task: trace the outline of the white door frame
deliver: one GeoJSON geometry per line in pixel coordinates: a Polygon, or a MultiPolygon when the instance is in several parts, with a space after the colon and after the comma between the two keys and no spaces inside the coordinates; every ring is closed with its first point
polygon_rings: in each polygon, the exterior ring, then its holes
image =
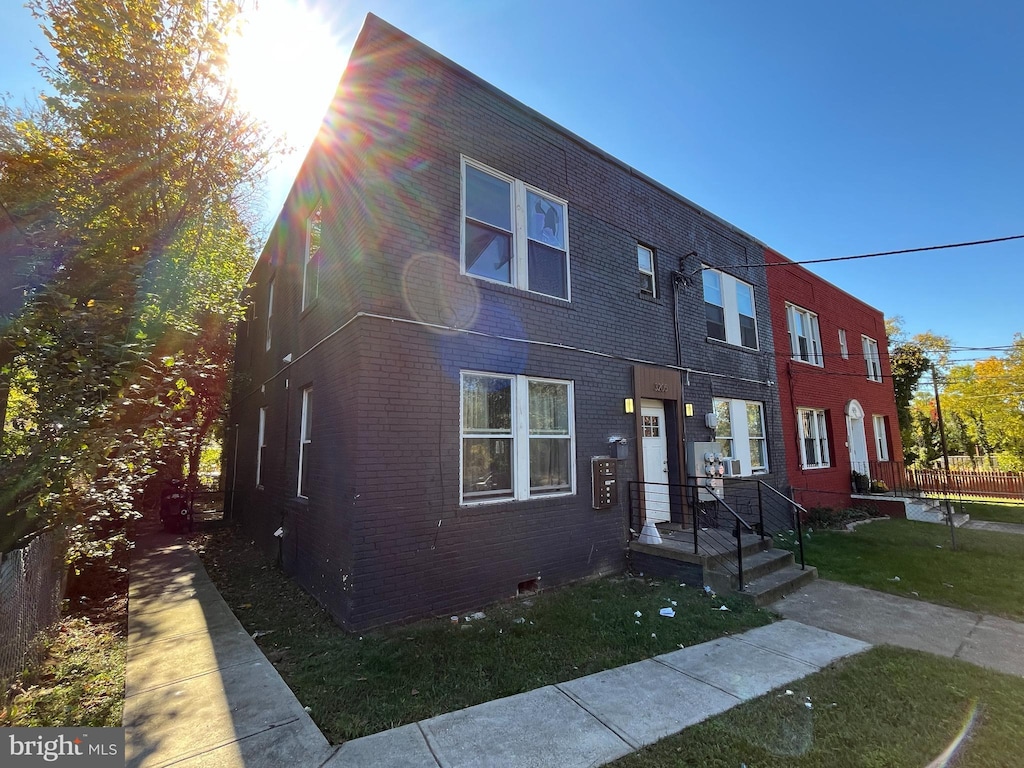
{"type": "Polygon", "coordinates": [[[870,470],[864,421],[864,411],[857,399],[851,399],[846,405],[847,443],[851,469],[866,475],[870,475],[870,470]]]}
{"type": "Polygon", "coordinates": [[[641,409],[641,442],[644,491],[644,499],[645,521],[650,522],[668,522],[670,518],[670,508],[668,458],[668,445],[664,402],[659,400],[642,399],[640,403],[641,409]],[[666,485],[653,485],[648,488],[647,483],[666,485]]]}

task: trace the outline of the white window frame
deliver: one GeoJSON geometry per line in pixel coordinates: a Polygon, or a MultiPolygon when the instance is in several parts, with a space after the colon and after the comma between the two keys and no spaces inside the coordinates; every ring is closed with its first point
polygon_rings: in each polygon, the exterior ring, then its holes
{"type": "Polygon", "coordinates": [[[841,328],[838,331],[841,357],[844,359],[849,359],[849,352],[847,339],[847,335],[845,329],[841,328]]]}
{"type": "Polygon", "coordinates": [[[303,312],[318,298],[319,272],[319,260],[313,261],[322,249],[322,217],[323,207],[322,200],[318,200],[306,220],[306,228],[304,250],[302,300],[301,306],[303,312]],[[316,250],[312,250],[313,229],[315,225],[319,227],[319,240],[316,250]],[[312,291],[308,283],[310,279],[309,273],[311,269],[315,272],[312,276],[312,291]]]}
{"type": "Polygon", "coordinates": [[[301,393],[301,406],[298,463],[297,494],[299,498],[308,499],[309,487],[304,487],[303,477],[309,457],[311,442],[311,419],[312,397],[313,387],[310,385],[302,388],[301,393]]]}
{"type": "Polygon", "coordinates": [[[874,432],[876,456],[877,460],[881,462],[886,462],[890,460],[887,438],[887,432],[885,424],[885,417],[882,415],[873,415],[872,418],[874,432]]]}
{"type": "Polygon", "coordinates": [[[640,292],[653,298],[657,298],[657,287],[655,273],[656,270],[654,249],[638,243],[637,248],[638,271],[641,276],[640,286],[640,292]],[[645,268],[641,260],[642,252],[649,256],[650,269],[645,268]],[[645,286],[644,275],[649,279],[649,290],[645,286]]]}
{"type": "Polygon", "coordinates": [[[260,406],[258,414],[257,456],[255,479],[255,484],[258,488],[262,486],[262,468],[264,452],[267,446],[266,437],[267,406],[260,406]]]}
{"type": "Polygon", "coordinates": [[[272,344],[272,325],[274,301],[274,293],[275,279],[272,275],[268,282],[267,317],[265,331],[265,350],[270,351],[272,344]]]}
{"type": "Polygon", "coordinates": [[[823,409],[803,408],[797,408],[797,426],[799,437],[801,469],[817,469],[830,467],[830,459],[826,413],[823,409]],[[813,440],[816,448],[817,457],[808,457],[806,449],[806,440],[813,440]],[[805,429],[804,416],[809,416],[810,428],[810,435],[805,429]]]}
{"type": "Polygon", "coordinates": [[[460,505],[467,506],[523,501],[531,499],[571,496],[577,493],[574,381],[533,376],[501,374],[483,371],[463,370],[460,374],[460,430],[459,483],[460,505]],[[532,492],[530,485],[530,437],[545,438],[559,437],[552,435],[531,436],[529,420],[529,382],[546,382],[567,386],[567,401],[569,473],[570,489],[566,491],[546,492],[532,492]],[[498,498],[464,497],[464,440],[475,438],[502,438],[512,440],[511,453],[512,495],[498,498]],[[507,380],[511,382],[511,430],[507,433],[480,433],[466,432],[463,393],[466,376],[472,376],[507,380]]]}
{"type": "Polygon", "coordinates": [[[792,359],[801,362],[820,367],[824,366],[820,336],[819,320],[817,314],[794,304],[786,303],[788,333],[791,349],[792,359]],[[800,348],[800,339],[806,339],[806,357],[800,348]],[[802,335],[797,332],[801,324],[807,330],[809,335],[802,335]]]}
{"type": "MultiPolygon", "coordinates": [[[[532,293],[571,303],[571,284],[570,235],[568,221],[568,202],[547,192],[464,156],[461,156],[461,218],[460,273],[471,278],[513,287],[532,293]],[[466,169],[470,166],[480,172],[501,180],[511,185],[512,194],[510,198],[511,250],[510,283],[466,271],[466,169]],[[533,193],[562,208],[566,290],[564,297],[529,289],[529,241],[527,221],[527,193],[533,193]]],[[[501,229],[487,222],[479,222],[493,229],[501,229]]]]}
{"type": "Polygon", "coordinates": [[[756,313],[756,298],[753,285],[726,273],[702,264],[702,281],[709,273],[717,278],[723,303],[718,304],[704,297],[705,303],[721,307],[723,312],[726,338],[721,339],[709,335],[707,338],[748,349],[759,350],[759,334],[756,313]],[[742,330],[740,322],[740,317],[738,293],[741,285],[749,290],[752,315],[743,314],[744,317],[750,317],[753,322],[754,346],[742,344],[742,330]]]}
{"type": "Polygon", "coordinates": [[[869,381],[882,382],[882,377],[878,345],[877,340],[862,334],[862,348],[866,365],[867,377],[869,381]]]}
{"type": "Polygon", "coordinates": [[[740,461],[740,476],[747,476],[769,473],[770,458],[768,454],[767,427],[763,402],[724,398],[713,398],[713,409],[717,412],[719,404],[728,403],[732,432],[728,435],[719,434],[717,427],[715,439],[731,439],[733,450],[731,456],[723,456],[723,458],[740,461]],[[751,435],[747,415],[747,405],[756,405],[760,412],[760,421],[765,434],[761,436],[751,435]],[[752,463],[752,454],[750,450],[750,443],[754,439],[763,444],[764,466],[754,467],[752,463]]]}

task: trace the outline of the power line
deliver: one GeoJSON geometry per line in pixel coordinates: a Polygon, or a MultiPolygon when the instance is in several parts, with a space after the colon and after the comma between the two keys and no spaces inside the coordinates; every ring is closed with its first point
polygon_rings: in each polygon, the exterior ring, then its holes
{"type": "MultiPolygon", "coordinates": [[[[793,261],[788,260],[783,262],[766,262],[763,266],[780,266],[812,264],[846,261],[929,251],[967,247],[1024,239],[1024,234],[981,240],[930,246],[871,253],[849,256],[793,261]]],[[[762,266],[758,263],[753,265],[734,265],[737,266],[762,266]]]]}

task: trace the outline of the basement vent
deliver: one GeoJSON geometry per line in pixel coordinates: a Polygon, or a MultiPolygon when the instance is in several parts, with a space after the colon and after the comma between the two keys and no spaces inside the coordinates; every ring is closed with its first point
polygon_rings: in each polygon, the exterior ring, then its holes
{"type": "Polygon", "coordinates": [[[531,595],[536,594],[539,590],[539,579],[536,578],[521,582],[518,584],[517,593],[518,596],[531,595]]]}

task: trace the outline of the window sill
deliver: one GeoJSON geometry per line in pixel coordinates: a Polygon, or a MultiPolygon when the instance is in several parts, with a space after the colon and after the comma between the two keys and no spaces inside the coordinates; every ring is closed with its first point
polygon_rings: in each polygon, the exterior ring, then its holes
{"type": "Polygon", "coordinates": [[[831,469],[832,467],[829,465],[806,465],[801,467],[801,471],[814,471],[831,469]]]}
{"type": "Polygon", "coordinates": [[[303,310],[301,310],[299,318],[300,322],[306,318],[319,304],[319,298],[312,300],[303,310]]]}
{"type": "Polygon", "coordinates": [[[706,337],[706,341],[709,343],[742,352],[755,354],[760,353],[760,348],[750,348],[712,337],[706,337]]]}
{"type": "Polygon", "coordinates": [[[559,306],[568,309],[574,309],[571,300],[536,292],[466,273],[460,275],[471,280],[482,289],[492,290],[497,292],[528,299],[555,306],[559,306]]]}
{"type": "Polygon", "coordinates": [[[660,306],[663,304],[659,297],[643,291],[639,291],[638,294],[639,298],[644,301],[660,306]]]}
{"type": "Polygon", "coordinates": [[[541,501],[554,498],[565,498],[577,495],[575,491],[570,492],[543,494],[520,499],[512,498],[469,500],[460,500],[460,508],[474,508],[514,504],[523,504],[541,501]]]}
{"type": "Polygon", "coordinates": [[[794,362],[795,362],[821,370],[824,370],[824,363],[816,363],[809,361],[796,357],[789,358],[794,362]]]}

